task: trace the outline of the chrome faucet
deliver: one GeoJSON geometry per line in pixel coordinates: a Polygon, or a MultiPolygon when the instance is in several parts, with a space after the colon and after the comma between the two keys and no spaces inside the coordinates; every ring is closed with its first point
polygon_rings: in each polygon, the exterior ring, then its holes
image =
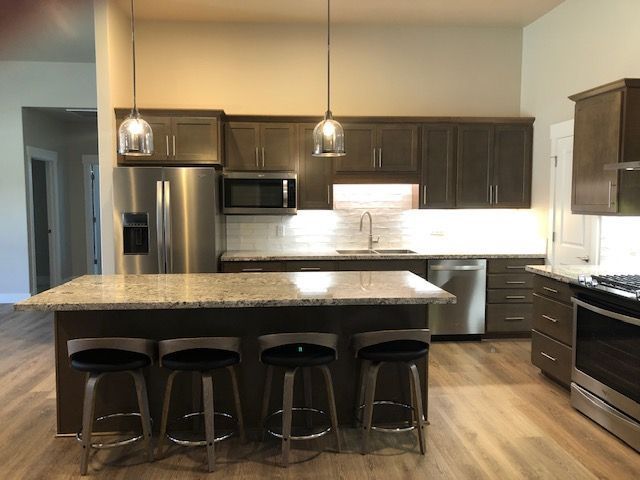
{"type": "Polygon", "coordinates": [[[373,250],[373,244],[379,242],[380,236],[374,241],[372,232],[373,226],[372,216],[369,211],[362,212],[360,219],[360,233],[363,229],[363,224],[365,216],[368,216],[369,220],[369,224],[368,247],[369,250],[373,250]]]}

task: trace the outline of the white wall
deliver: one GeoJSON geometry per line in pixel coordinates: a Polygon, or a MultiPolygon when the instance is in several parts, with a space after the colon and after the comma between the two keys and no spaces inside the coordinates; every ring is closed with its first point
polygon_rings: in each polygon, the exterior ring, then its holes
{"type": "Polygon", "coordinates": [[[21,107],[69,107],[96,108],[96,88],[95,65],[90,63],[34,62],[0,62],[0,143],[3,147],[0,153],[0,164],[2,171],[0,178],[0,217],[2,221],[0,232],[0,302],[11,302],[29,295],[29,280],[25,173],[21,107]]]}
{"type": "MultiPolygon", "coordinates": [[[[556,8],[524,29],[522,63],[522,91],[521,114],[536,116],[536,128],[534,138],[533,206],[544,217],[549,206],[550,125],[573,118],[575,104],[566,97],[572,94],[625,77],[640,77],[640,0],[567,0],[556,8]]],[[[547,225],[542,217],[540,225],[547,225]]],[[[610,223],[603,223],[604,230],[610,223]]]]}

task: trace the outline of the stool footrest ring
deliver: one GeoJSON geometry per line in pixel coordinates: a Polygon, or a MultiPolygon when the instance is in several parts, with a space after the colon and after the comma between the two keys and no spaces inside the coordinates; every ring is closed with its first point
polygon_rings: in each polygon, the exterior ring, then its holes
{"type": "MultiPolygon", "coordinates": [[[[108,449],[131,445],[143,439],[145,435],[141,434],[121,440],[110,442],[101,442],[91,443],[91,447],[95,449],[108,449]]],[[[115,418],[123,418],[136,417],[141,418],[141,414],[138,412],[130,412],[128,413],[115,413],[97,417],[95,420],[96,423],[115,418]]],[[[82,442],[82,432],[78,432],[76,435],[76,439],[78,442],[82,442]]]]}
{"type": "MultiPolygon", "coordinates": [[[[327,434],[332,430],[331,426],[328,426],[321,431],[307,435],[298,435],[296,436],[292,435],[288,438],[295,441],[300,440],[312,440],[323,436],[327,434]]],[[[263,423],[263,427],[265,428],[266,432],[275,437],[280,439],[284,438],[282,434],[268,428],[267,426],[270,420],[274,417],[283,414],[283,410],[281,409],[272,413],[266,417],[263,423]]],[[[292,412],[305,412],[318,414],[328,418],[328,415],[325,411],[309,407],[293,407],[292,412]]]]}
{"type": "MultiPolygon", "coordinates": [[[[406,426],[392,427],[386,427],[371,425],[371,430],[376,431],[380,431],[390,433],[400,433],[412,431],[417,428],[412,417],[411,421],[405,421],[406,426]]],[[[400,402],[388,400],[378,400],[373,402],[373,406],[389,406],[396,407],[414,412],[414,407],[400,402]]],[[[366,405],[363,404],[358,407],[358,411],[362,411],[366,405]]],[[[356,418],[358,423],[362,424],[362,420],[361,415],[356,418]]]]}
{"type": "MultiPolygon", "coordinates": [[[[166,433],[166,436],[169,440],[178,445],[187,447],[200,446],[206,446],[207,442],[205,439],[201,440],[189,440],[178,438],[174,434],[166,433]]],[[[184,415],[178,418],[178,421],[183,421],[198,417],[204,416],[204,412],[193,412],[184,415]]],[[[214,443],[216,443],[227,439],[236,434],[236,430],[233,430],[228,433],[214,437],[214,443]]],[[[214,412],[214,417],[223,417],[234,421],[237,426],[238,422],[237,418],[230,414],[225,412],[214,412]]]]}

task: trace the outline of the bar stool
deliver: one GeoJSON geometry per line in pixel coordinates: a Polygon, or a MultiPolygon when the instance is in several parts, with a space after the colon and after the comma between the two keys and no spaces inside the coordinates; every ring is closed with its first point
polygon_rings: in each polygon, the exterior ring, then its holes
{"type": "Polygon", "coordinates": [[[241,339],[236,337],[201,337],[199,338],[184,338],[165,340],[158,342],[160,365],[172,371],[168,378],[165,389],[158,451],[160,456],[165,436],[174,443],[184,446],[206,446],[209,472],[215,470],[215,444],[232,436],[234,432],[216,437],[214,427],[214,417],[219,416],[234,419],[228,412],[216,412],[214,408],[213,381],[213,371],[224,367],[230,374],[236,412],[236,421],[241,441],[245,442],[245,431],[238,385],[235,368],[241,362],[241,339]],[[167,426],[170,402],[174,378],[179,372],[199,372],[202,385],[203,408],[204,412],[194,412],[182,416],[180,420],[185,420],[204,415],[205,435],[205,440],[193,441],[179,438],[167,433],[167,426]]]}
{"type": "Polygon", "coordinates": [[[333,430],[335,437],[337,451],[340,452],[341,447],[333,387],[330,371],[327,365],[337,359],[337,335],[325,333],[284,333],[258,336],[259,360],[267,366],[267,371],[261,416],[263,428],[270,434],[281,439],[282,449],[282,466],[287,467],[289,462],[290,444],[292,440],[308,440],[321,437],[333,430]],[[326,416],[326,412],[311,407],[311,368],[318,368],[323,374],[330,414],[330,422],[331,426],[320,432],[307,435],[291,436],[293,411],[301,411],[311,415],[315,413],[326,416]],[[275,367],[285,368],[282,408],[268,415],[273,375],[275,367]],[[293,399],[295,375],[298,370],[302,370],[305,387],[305,407],[293,407],[293,399]],[[279,434],[267,427],[268,420],[277,415],[282,415],[282,433],[279,434]]]}
{"type": "MultiPolygon", "coordinates": [[[[426,449],[424,431],[426,422],[423,409],[421,385],[417,367],[415,363],[418,359],[427,357],[427,388],[428,386],[428,356],[431,339],[430,329],[407,329],[359,333],[352,336],[352,345],[356,358],[361,361],[360,385],[358,399],[356,407],[356,419],[363,408],[362,427],[363,434],[362,453],[368,453],[368,444],[370,431],[374,430],[397,433],[417,429],[421,454],[425,454],[426,449]],[[411,406],[397,402],[386,400],[374,401],[378,370],[383,363],[405,364],[408,370],[411,394],[411,406]],[[412,413],[412,418],[406,428],[388,428],[372,425],[373,409],[375,405],[394,405],[409,409],[412,413]]],[[[425,400],[425,405],[428,405],[428,396],[425,400]]]]}
{"type": "Polygon", "coordinates": [[[143,369],[151,365],[155,356],[155,342],[148,339],[134,338],[107,337],[109,338],[85,338],[69,340],[67,344],[71,367],[86,374],[82,422],[82,431],[76,435],[82,446],[81,475],[86,475],[88,466],[90,448],[101,449],[113,448],[132,444],[140,440],[144,441],[148,462],[153,461],[152,435],[147,392],[143,369]],[[96,388],[103,376],[118,372],[127,372],[133,377],[140,412],[124,413],[113,413],[94,419],[96,388]],[[92,443],[93,423],[115,418],[139,416],[142,426],[142,434],[123,440],[107,443],[92,443]]]}

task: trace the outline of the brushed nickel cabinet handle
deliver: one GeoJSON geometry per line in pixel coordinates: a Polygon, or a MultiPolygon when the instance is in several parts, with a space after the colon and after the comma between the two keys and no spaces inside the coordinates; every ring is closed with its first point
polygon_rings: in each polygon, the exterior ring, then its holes
{"type": "Polygon", "coordinates": [[[525,266],[524,265],[522,266],[506,266],[506,269],[511,270],[525,270],[525,266]]]}
{"type": "Polygon", "coordinates": [[[521,321],[525,320],[525,317],[519,316],[521,317],[505,317],[505,321],[521,321]]]}
{"type": "Polygon", "coordinates": [[[265,166],[265,149],[263,146],[261,150],[262,156],[262,167],[264,170],[265,166]]]}
{"type": "Polygon", "coordinates": [[[543,286],[543,289],[552,293],[557,294],[559,293],[558,290],[545,286],[543,286]]]}
{"type": "Polygon", "coordinates": [[[300,270],[303,271],[319,271],[320,269],[320,267],[301,267],[300,270]]]}
{"type": "Polygon", "coordinates": [[[612,183],[610,180],[608,183],[608,208],[611,208],[612,188],[612,183]]]}
{"type": "Polygon", "coordinates": [[[378,150],[378,164],[379,168],[382,168],[382,148],[381,146],[378,150]]]}
{"type": "Polygon", "coordinates": [[[527,298],[523,295],[508,295],[504,298],[509,299],[524,299],[527,298]]]}
{"type": "Polygon", "coordinates": [[[329,205],[331,202],[331,185],[327,185],[327,204],[329,205]]]}
{"type": "Polygon", "coordinates": [[[255,149],[255,158],[256,168],[259,168],[259,149],[257,146],[255,149]]]}
{"type": "Polygon", "coordinates": [[[262,272],[263,270],[263,268],[244,268],[243,267],[242,272],[262,272]]]}
{"type": "Polygon", "coordinates": [[[556,358],[546,353],[541,351],[541,355],[550,360],[554,362],[558,361],[557,360],[556,358]]]}
{"type": "Polygon", "coordinates": [[[493,203],[493,185],[490,185],[489,188],[489,204],[492,205],[493,203]]]}
{"type": "Polygon", "coordinates": [[[176,154],[176,136],[174,135],[172,135],[172,139],[173,155],[175,158],[176,154]]]}
{"type": "Polygon", "coordinates": [[[427,186],[425,185],[423,185],[423,202],[425,206],[427,203],[427,186]]]}
{"type": "Polygon", "coordinates": [[[375,170],[376,166],[376,150],[374,147],[372,150],[372,166],[375,170]]]}
{"type": "Polygon", "coordinates": [[[547,315],[542,314],[541,317],[554,323],[558,323],[558,320],[554,318],[547,315]]]}
{"type": "Polygon", "coordinates": [[[499,185],[496,184],[495,187],[495,204],[497,205],[499,202],[499,185]]]}
{"type": "Polygon", "coordinates": [[[169,136],[167,135],[165,136],[166,144],[166,156],[168,157],[170,155],[169,152],[169,136]]]}
{"type": "Polygon", "coordinates": [[[506,281],[505,283],[509,285],[522,285],[526,283],[525,281],[506,281]]]}

